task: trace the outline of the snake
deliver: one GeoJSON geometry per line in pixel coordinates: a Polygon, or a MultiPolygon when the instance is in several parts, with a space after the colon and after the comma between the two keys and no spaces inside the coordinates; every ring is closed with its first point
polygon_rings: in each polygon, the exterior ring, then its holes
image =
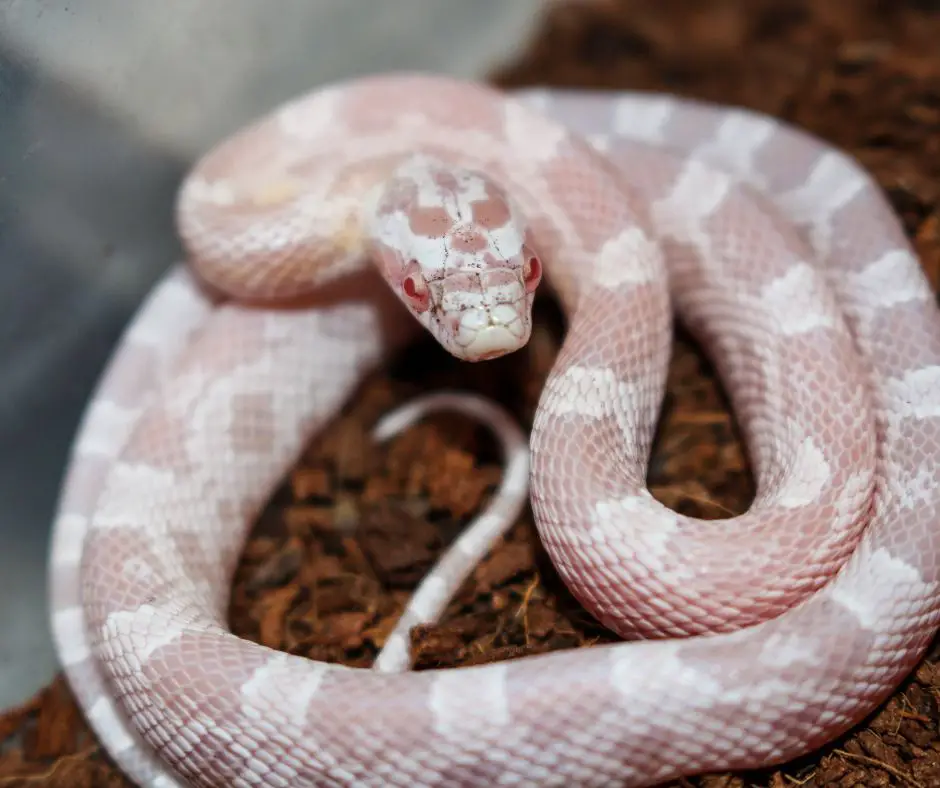
{"type": "Polygon", "coordinates": [[[50,554],[52,628],[59,658],[81,709],[108,755],[140,786],[647,786],[689,776],[780,765],[824,746],[859,723],[892,693],[926,653],[940,619],[940,309],[901,221],[873,176],[850,154],[770,114],[663,93],[533,86],[506,90],[470,79],[407,71],[359,76],[317,86],[229,135],[194,162],[177,191],[176,220],[185,253],[155,287],[123,333],[81,420],[63,483],[50,554]],[[462,412],[490,426],[501,442],[507,472],[486,507],[423,580],[371,669],[322,662],[259,645],[232,633],[225,618],[232,578],[253,522],[313,436],[336,418],[366,376],[427,335],[453,357],[478,364],[519,351],[532,336],[532,304],[543,291],[558,299],[566,329],[527,434],[499,405],[465,392],[433,391],[375,423],[376,446],[436,409],[462,412]],[[475,560],[493,547],[528,503],[545,552],[580,605],[619,638],[613,642],[461,667],[411,670],[407,629],[439,615],[475,560]],[[718,521],[695,519],[666,506],[649,491],[646,479],[677,321],[684,325],[714,364],[740,427],[756,482],[747,511],[718,521]]]}

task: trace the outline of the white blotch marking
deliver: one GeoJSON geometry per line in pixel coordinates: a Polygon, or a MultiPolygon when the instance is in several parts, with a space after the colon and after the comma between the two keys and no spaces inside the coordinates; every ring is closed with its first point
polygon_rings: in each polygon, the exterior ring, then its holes
{"type": "Polygon", "coordinates": [[[608,152],[611,146],[611,138],[609,134],[601,133],[594,133],[586,136],[587,141],[592,147],[600,152],[608,152]]]}
{"type": "Polygon", "coordinates": [[[100,734],[106,743],[107,749],[110,753],[117,756],[135,746],[135,742],[124,721],[119,715],[111,699],[107,696],[103,696],[92,705],[88,711],[89,720],[96,732],[100,734]]]}
{"type": "Polygon", "coordinates": [[[789,698],[800,697],[801,681],[790,682],[777,678],[770,678],[766,680],[759,680],[744,687],[740,686],[724,690],[721,697],[723,703],[739,705],[749,709],[758,708],[769,702],[779,702],[779,698],[789,698]]]}
{"type": "Polygon", "coordinates": [[[675,101],[667,97],[651,98],[625,97],[616,101],[612,123],[613,133],[625,138],[652,143],[662,143],[664,134],[664,127],[675,110],[675,101]]]}
{"type": "Polygon", "coordinates": [[[759,660],[762,664],[772,668],[786,668],[797,664],[818,665],[821,657],[815,647],[815,641],[807,638],[798,633],[772,632],[765,641],[761,649],[759,660]]]}
{"type": "Polygon", "coordinates": [[[795,217],[802,221],[814,219],[829,222],[832,214],[850,202],[865,186],[865,180],[856,167],[845,154],[835,151],[828,151],[818,159],[809,176],[803,185],[778,197],[778,201],[795,217]]]}
{"type": "Polygon", "coordinates": [[[873,552],[868,542],[864,540],[860,543],[854,562],[855,576],[850,584],[832,583],[820,592],[828,593],[832,601],[849,611],[864,629],[874,632],[893,631],[893,624],[898,615],[898,600],[911,600],[910,604],[915,605],[918,601],[928,599],[934,595],[939,584],[924,582],[917,568],[892,555],[884,548],[879,548],[873,552]]]}
{"type": "Polygon", "coordinates": [[[753,115],[746,112],[730,110],[718,127],[714,137],[695,149],[695,154],[731,170],[736,174],[752,180],[755,172],[754,156],[773,135],[777,127],[776,123],[768,118],[753,115]]]}
{"type": "Polygon", "coordinates": [[[592,272],[594,281],[602,287],[613,290],[625,285],[638,285],[654,281],[657,277],[657,269],[663,265],[660,247],[650,239],[641,227],[633,226],[623,230],[616,236],[605,242],[598,255],[592,272]]]}
{"type": "Polygon", "coordinates": [[[133,344],[145,345],[160,350],[165,348],[167,341],[167,326],[173,326],[172,334],[176,341],[172,347],[166,350],[174,350],[210,312],[211,307],[188,282],[181,277],[173,277],[160,284],[143,306],[127,332],[123,342],[129,346],[133,344]]]}
{"type": "Polygon", "coordinates": [[[703,222],[717,210],[731,188],[731,178],[700,161],[688,160],[684,165],[669,195],[653,202],[651,215],[660,233],[685,241],[692,241],[705,256],[710,256],[711,239],[702,226],[703,222]]]}
{"type": "Polygon", "coordinates": [[[90,656],[85,627],[84,611],[80,606],[76,606],[56,611],[53,616],[53,626],[55,630],[59,649],[59,656],[65,668],[82,662],[90,656]]]}
{"type": "Polygon", "coordinates": [[[820,258],[827,259],[830,255],[833,216],[866,187],[866,180],[847,156],[837,151],[827,151],[816,163],[809,177],[804,184],[788,193],[779,195],[776,201],[793,222],[811,226],[811,244],[820,258]]]}
{"type": "Polygon", "coordinates": [[[506,689],[507,665],[497,663],[472,671],[442,671],[436,674],[431,685],[429,703],[432,713],[432,724],[434,732],[442,737],[453,740],[460,740],[477,737],[480,728],[492,729],[510,725],[512,721],[506,689]]]}
{"type": "Polygon", "coordinates": [[[228,180],[224,179],[210,180],[200,176],[194,176],[185,182],[183,197],[187,200],[217,206],[229,206],[235,203],[237,196],[236,190],[228,180]]]}
{"type": "Polygon", "coordinates": [[[506,103],[504,117],[504,129],[510,146],[526,150],[527,155],[541,161],[548,161],[556,158],[560,145],[569,137],[565,127],[538,115],[520,102],[511,101],[506,103]]]}
{"type": "Polygon", "coordinates": [[[547,386],[546,396],[543,401],[545,412],[554,415],[576,415],[594,419],[606,418],[611,413],[611,403],[637,400],[637,393],[631,384],[618,379],[610,368],[593,368],[578,366],[572,366],[550,381],[547,386]]]}
{"type": "Polygon", "coordinates": [[[295,727],[302,728],[306,725],[310,705],[319,691],[324,679],[332,669],[328,663],[312,661],[305,663],[302,677],[297,677],[297,671],[287,671],[291,663],[298,659],[287,654],[276,654],[255,670],[251,677],[241,686],[242,712],[253,719],[263,717],[274,703],[295,727]],[[289,697],[284,698],[285,687],[289,687],[289,697]]]}
{"type": "Polygon", "coordinates": [[[844,288],[852,294],[853,300],[880,308],[887,308],[913,301],[925,301],[933,298],[919,263],[907,248],[889,251],[857,273],[848,273],[844,279],[844,288]]]}
{"type": "Polygon", "coordinates": [[[662,641],[655,644],[659,659],[653,660],[641,654],[642,648],[622,647],[611,648],[610,682],[612,689],[622,693],[629,703],[637,692],[648,692],[651,685],[655,687],[668,679],[669,685],[687,687],[690,702],[695,703],[696,698],[708,705],[706,698],[718,696],[724,689],[713,677],[683,662],[681,658],[681,641],[662,641]]]}
{"type": "Polygon", "coordinates": [[[817,271],[810,265],[803,261],[788,269],[786,273],[773,279],[762,288],[761,297],[776,324],[784,335],[791,336],[809,332],[820,328],[829,329],[836,325],[835,313],[826,308],[822,291],[823,284],[817,271]]]}
{"type": "Polygon", "coordinates": [[[899,417],[907,417],[917,419],[930,419],[940,417],[940,366],[928,366],[908,371],[901,377],[886,381],[884,387],[886,392],[892,399],[891,412],[899,417]]]}
{"type": "Polygon", "coordinates": [[[108,458],[116,457],[126,442],[139,414],[139,408],[124,408],[106,399],[101,399],[92,403],[87,415],[89,428],[84,430],[75,450],[81,454],[102,456],[108,458]]]}
{"type": "Polygon", "coordinates": [[[141,665],[149,659],[155,652],[179,639],[187,628],[181,617],[178,605],[165,604],[157,605],[145,604],[134,610],[126,611],[116,611],[109,614],[101,627],[101,642],[119,641],[132,644],[133,657],[123,648],[123,656],[130,662],[140,660],[141,665]]]}
{"type": "Polygon", "coordinates": [[[146,529],[157,530],[153,517],[141,516],[142,504],[149,500],[174,500],[174,492],[178,492],[181,481],[172,471],[157,468],[151,465],[122,463],[114,468],[107,487],[101,498],[101,507],[89,523],[89,530],[94,531],[114,528],[142,530],[146,529]]]}
{"type": "Polygon", "coordinates": [[[55,538],[53,557],[54,563],[53,570],[77,566],[81,560],[83,552],[84,542],[88,527],[88,519],[82,514],[65,512],[59,515],[54,524],[53,531],[55,538]]]}
{"type": "Polygon", "coordinates": [[[808,505],[818,499],[821,492],[831,482],[833,471],[823,452],[810,437],[806,437],[799,445],[790,472],[784,479],[778,493],[777,502],[782,506],[788,508],[797,508],[808,505]]]}
{"type": "Polygon", "coordinates": [[[614,551],[619,554],[626,552],[653,572],[664,572],[666,568],[664,560],[679,529],[679,517],[647,494],[640,494],[596,502],[593,508],[592,525],[588,533],[596,548],[597,544],[609,544],[618,548],[614,551]]]}
{"type": "Polygon", "coordinates": [[[299,141],[310,141],[336,130],[339,126],[336,108],[341,91],[334,88],[324,88],[312,96],[305,96],[282,107],[275,115],[275,121],[280,132],[299,141]]]}

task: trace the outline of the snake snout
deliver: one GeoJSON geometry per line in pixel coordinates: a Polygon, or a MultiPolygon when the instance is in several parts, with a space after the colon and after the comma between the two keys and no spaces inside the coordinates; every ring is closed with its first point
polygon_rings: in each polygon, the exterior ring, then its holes
{"type": "Polygon", "coordinates": [[[464,348],[465,358],[470,361],[487,360],[501,356],[519,349],[527,339],[526,323],[521,320],[516,309],[508,305],[498,305],[491,310],[477,309],[466,311],[461,317],[459,323],[458,340],[464,348]]]}
{"type": "Polygon", "coordinates": [[[450,318],[456,346],[455,352],[461,357],[470,361],[488,360],[518,350],[528,339],[530,328],[530,302],[523,279],[518,271],[507,269],[498,269],[480,272],[461,272],[448,277],[442,301],[442,309],[450,318]]]}

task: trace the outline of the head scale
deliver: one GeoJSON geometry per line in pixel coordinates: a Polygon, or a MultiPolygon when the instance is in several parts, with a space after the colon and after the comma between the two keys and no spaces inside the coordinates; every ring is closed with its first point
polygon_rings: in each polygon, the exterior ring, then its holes
{"type": "Polygon", "coordinates": [[[542,264],[532,245],[528,226],[503,189],[484,173],[454,167],[421,155],[407,159],[377,190],[368,221],[371,246],[385,278],[409,310],[446,350],[459,358],[471,361],[486,360],[512,352],[527,344],[531,331],[531,312],[534,295],[542,275],[542,264]]]}

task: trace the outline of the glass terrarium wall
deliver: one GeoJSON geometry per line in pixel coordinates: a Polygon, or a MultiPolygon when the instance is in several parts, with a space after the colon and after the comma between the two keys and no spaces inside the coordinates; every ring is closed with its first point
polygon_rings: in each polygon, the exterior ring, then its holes
{"type": "Polygon", "coordinates": [[[49,528],[68,448],[87,396],[124,324],[153,283],[178,254],[171,209],[177,182],[191,161],[216,140],[280,102],[324,82],[364,73],[394,69],[426,69],[463,76],[483,76],[523,40],[540,4],[537,0],[459,0],[375,2],[368,0],[283,0],[275,5],[251,0],[166,0],[160,4],[114,0],[4,0],[0,10],[0,503],[0,708],[24,699],[50,678],[55,669],[46,613],[46,559],[49,528]]]}

